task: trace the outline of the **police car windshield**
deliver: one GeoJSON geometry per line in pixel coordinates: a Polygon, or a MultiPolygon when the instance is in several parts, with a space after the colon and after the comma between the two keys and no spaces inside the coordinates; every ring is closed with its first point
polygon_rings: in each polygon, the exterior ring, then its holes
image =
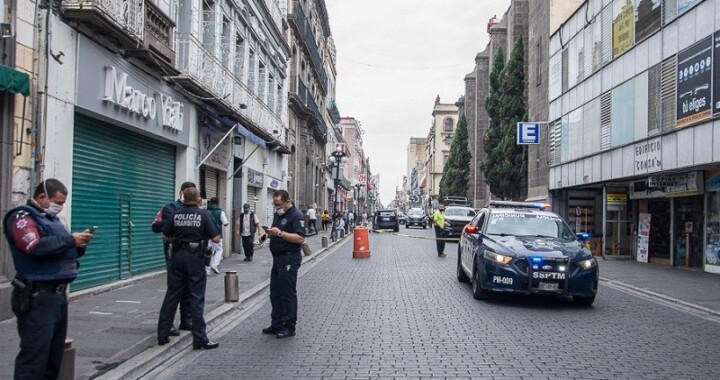
{"type": "Polygon", "coordinates": [[[448,216],[464,216],[471,217],[475,216],[475,212],[472,208],[458,207],[448,207],[445,211],[445,215],[448,216]]]}
{"type": "Polygon", "coordinates": [[[421,209],[411,209],[408,211],[408,215],[411,216],[420,215],[418,216],[424,215],[424,211],[421,209]]]}
{"type": "Polygon", "coordinates": [[[518,236],[534,236],[552,238],[556,238],[562,241],[568,242],[576,240],[575,235],[561,218],[551,215],[540,215],[517,213],[498,213],[491,215],[486,232],[487,235],[518,236]]]}

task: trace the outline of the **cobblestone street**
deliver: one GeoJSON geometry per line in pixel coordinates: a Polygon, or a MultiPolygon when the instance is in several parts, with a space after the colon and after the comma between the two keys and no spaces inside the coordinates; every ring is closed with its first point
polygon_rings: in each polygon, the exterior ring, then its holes
{"type": "MultiPolygon", "coordinates": [[[[457,244],[447,246],[448,258],[437,258],[433,241],[389,235],[371,234],[371,259],[353,260],[350,240],[299,277],[299,300],[298,336],[283,341],[259,332],[269,324],[270,307],[268,303],[224,336],[216,337],[222,346],[211,352],[192,352],[163,370],[158,378],[189,379],[207,378],[318,379],[409,378],[656,379],[715,379],[720,353],[716,348],[720,337],[717,323],[603,286],[592,308],[577,307],[568,300],[542,297],[508,297],[487,302],[473,300],[469,286],[456,282],[455,273],[457,244]]],[[[431,231],[401,229],[401,233],[430,237],[431,231]]]]}

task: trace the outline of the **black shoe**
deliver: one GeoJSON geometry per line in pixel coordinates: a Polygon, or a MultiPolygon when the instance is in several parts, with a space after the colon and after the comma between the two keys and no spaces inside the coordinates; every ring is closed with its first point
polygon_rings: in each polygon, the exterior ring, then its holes
{"type": "Polygon", "coordinates": [[[286,327],[284,327],[277,332],[276,337],[279,339],[295,336],[295,329],[291,329],[286,327]]]}
{"type": "Polygon", "coordinates": [[[170,331],[168,335],[171,336],[180,336],[180,331],[177,329],[173,327],[170,331]]]}
{"type": "Polygon", "coordinates": [[[169,343],[170,341],[169,337],[165,337],[167,338],[159,338],[158,341],[158,345],[162,345],[161,346],[169,343]]]}
{"type": "Polygon", "coordinates": [[[262,333],[268,335],[274,335],[278,333],[281,329],[281,328],[271,326],[263,329],[262,328],[262,333]]]}
{"type": "Polygon", "coordinates": [[[243,261],[249,262],[253,260],[253,258],[251,257],[246,257],[243,261]]]}
{"type": "Polygon", "coordinates": [[[214,349],[219,347],[219,343],[215,342],[209,341],[206,344],[197,346],[194,345],[193,348],[195,350],[209,350],[214,349]]]}
{"type": "Polygon", "coordinates": [[[179,326],[179,330],[193,331],[192,330],[192,324],[190,323],[181,323],[179,326]]]}

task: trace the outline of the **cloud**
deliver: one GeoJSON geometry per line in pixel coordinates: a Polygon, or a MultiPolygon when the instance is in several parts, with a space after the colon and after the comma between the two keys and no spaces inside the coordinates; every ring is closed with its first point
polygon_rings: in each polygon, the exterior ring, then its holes
{"type": "Polygon", "coordinates": [[[337,50],[337,103],[342,116],[351,116],[361,121],[366,133],[363,137],[365,152],[369,156],[373,173],[380,173],[380,199],[385,205],[395,197],[395,188],[400,186],[407,167],[407,146],[411,137],[426,137],[432,123],[432,113],[435,97],[439,94],[443,103],[453,103],[464,94],[464,76],[473,70],[475,55],[484,49],[488,41],[486,30],[487,22],[494,15],[501,17],[510,5],[510,0],[326,0],[332,33],[337,50]]]}

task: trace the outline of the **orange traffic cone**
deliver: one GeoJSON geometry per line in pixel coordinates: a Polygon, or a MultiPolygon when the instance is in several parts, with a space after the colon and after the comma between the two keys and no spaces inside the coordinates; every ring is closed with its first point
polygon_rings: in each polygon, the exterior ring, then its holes
{"type": "Polygon", "coordinates": [[[354,231],[354,243],[353,258],[369,258],[370,256],[369,240],[368,235],[368,229],[364,227],[356,227],[354,231]]]}

